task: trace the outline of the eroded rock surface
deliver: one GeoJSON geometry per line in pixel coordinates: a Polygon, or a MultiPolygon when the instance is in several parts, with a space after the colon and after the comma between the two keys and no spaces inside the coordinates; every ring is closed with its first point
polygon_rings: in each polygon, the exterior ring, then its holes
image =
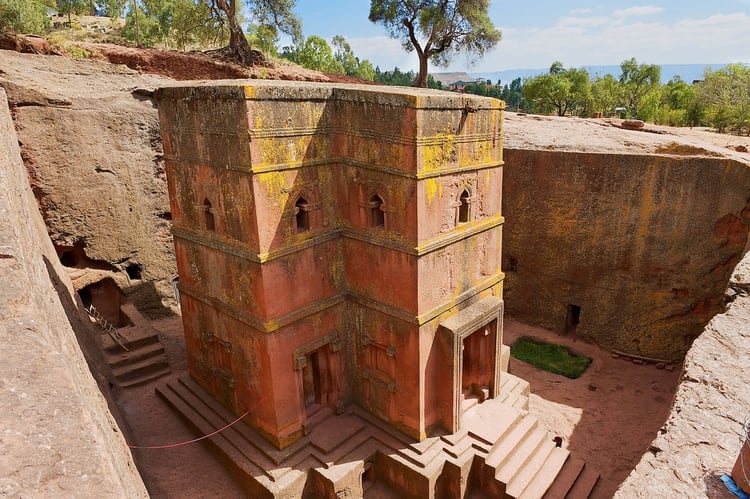
{"type": "Polygon", "coordinates": [[[81,333],[88,332],[81,320],[69,281],[50,241],[30,189],[18,146],[4,91],[0,89],[0,253],[0,348],[3,360],[0,364],[0,448],[0,497],[148,497],[122,435],[88,367],[70,322],[74,322],[81,333]]]}
{"type": "MultiPolygon", "coordinates": [[[[698,339],[694,343],[686,357],[683,376],[669,417],[639,464],[619,489],[615,497],[710,497],[714,498],[733,497],[718,479],[722,473],[730,473],[740,450],[740,438],[743,423],[750,415],[750,392],[747,375],[750,371],[750,296],[742,292],[732,303],[726,313],[715,316],[698,339]]],[[[732,288],[747,289],[750,279],[750,256],[744,258],[733,274],[732,288]]]]}
{"type": "Polygon", "coordinates": [[[113,274],[119,274],[126,283],[132,277],[147,283],[142,291],[150,299],[156,299],[155,286],[166,296],[170,293],[169,280],[175,269],[170,229],[170,217],[156,108],[148,95],[155,88],[168,80],[138,73],[125,67],[93,61],[78,61],[68,58],[30,55],[0,50],[0,84],[7,90],[25,163],[51,239],[61,253],[81,247],[88,259],[109,264],[113,274]]]}
{"type": "Polygon", "coordinates": [[[627,130],[600,120],[520,116],[509,114],[507,124],[503,187],[505,295],[507,315],[520,321],[588,339],[614,350],[670,361],[680,360],[712,316],[723,310],[723,293],[732,270],[744,254],[749,226],[750,157],[717,141],[747,140],[697,131],[687,136],[677,135],[686,131],[649,125],[642,131],[627,130]]]}

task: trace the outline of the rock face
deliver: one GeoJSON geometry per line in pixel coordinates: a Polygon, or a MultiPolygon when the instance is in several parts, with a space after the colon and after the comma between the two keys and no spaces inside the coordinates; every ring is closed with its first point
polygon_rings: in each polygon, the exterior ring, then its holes
{"type": "Polygon", "coordinates": [[[148,497],[125,442],[88,368],[70,322],[80,331],[85,331],[70,284],[51,244],[28,183],[4,91],[0,89],[0,193],[0,277],[3,283],[0,293],[0,342],[3,360],[0,364],[0,425],[3,429],[0,462],[0,495],[10,497],[48,496],[53,497],[148,497]]]}
{"type": "Polygon", "coordinates": [[[505,158],[503,209],[506,219],[504,231],[504,268],[506,272],[506,313],[519,321],[586,338],[608,348],[644,356],[669,360],[681,359],[712,316],[723,310],[723,294],[731,272],[745,251],[749,221],[750,161],[725,148],[697,147],[679,137],[603,127],[592,122],[548,119],[522,122],[509,113],[505,158]]]}
{"type": "Polygon", "coordinates": [[[743,423],[750,417],[750,391],[747,386],[747,374],[750,370],[750,331],[747,326],[750,321],[750,296],[746,293],[750,286],[750,255],[737,266],[730,286],[740,292],[726,313],[715,316],[702,334],[693,344],[685,360],[684,371],[669,418],[641,461],[617,492],[616,497],[735,497],[727,492],[718,477],[723,473],[730,473],[740,450],[740,437],[743,423]]]}
{"type": "Polygon", "coordinates": [[[49,65],[49,57],[17,54],[3,50],[0,60],[0,84],[6,88],[34,193],[40,205],[51,239],[69,266],[88,266],[108,269],[125,284],[133,280],[144,282],[141,292],[153,300],[155,286],[161,288],[165,296],[169,293],[168,281],[175,269],[170,231],[170,217],[156,108],[148,96],[150,90],[166,81],[152,76],[143,76],[126,68],[100,62],[54,58],[55,65],[49,65]]]}

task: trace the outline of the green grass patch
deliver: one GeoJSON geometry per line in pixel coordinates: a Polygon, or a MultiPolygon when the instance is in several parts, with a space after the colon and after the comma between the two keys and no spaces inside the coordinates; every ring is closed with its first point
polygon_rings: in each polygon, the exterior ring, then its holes
{"type": "Polygon", "coordinates": [[[523,361],[543,370],[564,376],[571,379],[575,379],[581,376],[591,363],[591,359],[585,356],[576,354],[567,347],[550,343],[542,342],[526,337],[519,337],[511,346],[511,355],[517,359],[523,361]]]}

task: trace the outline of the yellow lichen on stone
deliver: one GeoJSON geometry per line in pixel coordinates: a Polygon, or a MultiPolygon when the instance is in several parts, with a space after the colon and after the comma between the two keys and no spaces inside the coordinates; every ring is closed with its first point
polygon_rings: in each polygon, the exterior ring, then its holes
{"type": "Polygon", "coordinates": [[[424,188],[426,199],[428,205],[433,203],[436,198],[442,197],[443,185],[439,178],[429,178],[422,181],[424,188]]]}
{"type": "Polygon", "coordinates": [[[456,158],[455,142],[456,136],[452,133],[438,133],[433,138],[435,144],[426,145],[422,147],[422,162],[421,166],[422,171],[429,172],[438,170],[450,163],[455,162],[456,158]]]}

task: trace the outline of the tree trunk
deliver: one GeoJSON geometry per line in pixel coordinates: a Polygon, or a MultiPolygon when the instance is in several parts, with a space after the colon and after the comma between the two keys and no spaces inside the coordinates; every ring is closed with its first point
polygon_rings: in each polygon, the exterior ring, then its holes
{"type": "Polygon", "coordinates": [[[239,22],[236,13],[236,2],[229,2],[226,0],[216,0],[219,8],[226,13],[230,31],[230,39],[228,47],[230,53],[240,62],[244,65],[253,65],[256,59],[239,22]]]}
{"type": "Polygon", "coordinates": [[[428,57],[424,54],[418,52],[419,58],[419,73],[416,81],[414,86],[420,88],[427,88],[428,70],[428,57]]]}

